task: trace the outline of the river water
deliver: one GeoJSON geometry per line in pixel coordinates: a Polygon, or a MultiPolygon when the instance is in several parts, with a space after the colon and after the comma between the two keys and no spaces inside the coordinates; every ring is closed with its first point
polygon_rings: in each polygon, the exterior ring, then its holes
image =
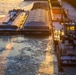
{"type": "Polygon", "coordinates": [[[39,36],[41,37],[37,36],[0,36],[0,60],[1,58],[0,63],[0,75],[51,75],[55,74],[53,73],[58,74],[58,68],[53,66],[57,66],[57,62],[54,51],[54,46],[52,36],[39,36]]]}
{"type": "MultiPolygon", "coordinates": [[[[21,35],[17,36],[0,36],[0,60],[1,58],[0,63],[0,75],[53,75],[58,74],[57,60],[54,52],[54,45],[53,40],[51,35],[43,36],[33,36],[35,35],[31,36],[24,36],[21,35]]],[[[10,5],[6,7],[8,10],[8,12],[10,8],[16,8],[14,7],[17,6],[17,8],[22,8],[26,10],[30,10],[32,7],[34,2],[29,1],[31,2],[26,1],[28,2],[21,1],[23,2],[21,2],[17,5],[16,5],[12,7],[12,6],[10,7],[10,5]]],[[[2,6],[5,7],[5,5],[2,6]]]]}
{"type": "MultiPolygon", "coordinates": [[[[37,35],[39,36],[33,36],[35,35],[30,36],[26,36],[22,35],[14,36],[15,35],[11,36],[1,36],[0,34],[0,75],[61,75],[58,72],[58,65],[56,55],[55,57],[54,46],[53,39],[51,35],[43,36],[37,35]]],[[[9,2],[9,5],[6,5],[6,4],[2,2],[0,5],[2,6],[1,9],[2,9],[1,11],[3,14],[8,12],[7,11],[9,11],[10,9],[17,8],[21,8],[26,10],[30,10],[32,7],[34,2],[35,2],[37,1],[32,2],[34,1],[28,1],[30,2],[26,1],[27,2],[21,1],[23,2],[14,3],[10,2],[12,3],[12,6],[9,2]],[[7,10],[5,11],[4,12],[4,13],[3,12],[3,10],[5,10],[7,10]]],[[[68,75],[70,73],[66,74],[68,75]]],[[[68,70],[67,72],[69,72],[68,70]]]]}

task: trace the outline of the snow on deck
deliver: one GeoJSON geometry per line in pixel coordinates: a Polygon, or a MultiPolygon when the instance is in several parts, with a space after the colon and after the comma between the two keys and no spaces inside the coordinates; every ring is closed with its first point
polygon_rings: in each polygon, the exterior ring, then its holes
{"type": "Polygon", "coordinates": [[[40,9],[34,9],[36,10],[32,10],[29,15],[25,23],[25,26],[46,26],[50,25],[49,18],[49,16],[48,11],[47,11],[43,9],[44,10],[40,9]]]}
{"type": "Polygon", "coordinates": [[[54,29],[60,30],[61,29],[65,27],[58,22],[53,22],[54,29]]]}

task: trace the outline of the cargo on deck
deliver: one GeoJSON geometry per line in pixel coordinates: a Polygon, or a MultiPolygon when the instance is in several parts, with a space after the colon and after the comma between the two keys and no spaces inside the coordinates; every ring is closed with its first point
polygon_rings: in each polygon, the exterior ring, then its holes
{"type": "Polygon", "coordinates": [[[13,32],[11,33],[15,32],[19,32],[22,28],[27,17],[27,15],[25,11],[23,10],[16,9],[18,10],[13,10],[9,11],[8,15],[6,15],[4,19],[3,20],[3,21],[0,26],[0,33],[5,33],[3,32],[8,33],[6,32],[10,33],[13,32]],[[9,20],[8,18],[9,16],[9,20]]]}
{"type": "Polygon", "coordinates": [[[46,34],[51,32],[51,20],[49,15],[49,11],[47,11],[43,9],[37,9],[33,10],[30,12],[28,17],[24,25],[24,26],[23,30],[25,34],[26,32],[30,33],[28,32],[32,33],[32,32],[36,33],[40,32],[41,33],[46,33],[46,34]]]}

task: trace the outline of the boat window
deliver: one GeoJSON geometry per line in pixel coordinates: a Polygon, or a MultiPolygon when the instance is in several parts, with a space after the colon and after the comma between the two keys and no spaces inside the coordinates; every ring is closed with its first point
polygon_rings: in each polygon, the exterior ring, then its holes
{"type": "Polygon", "coordinates": [[[70,26],[70,30],[75,30],[75,26],[70,26]]]}

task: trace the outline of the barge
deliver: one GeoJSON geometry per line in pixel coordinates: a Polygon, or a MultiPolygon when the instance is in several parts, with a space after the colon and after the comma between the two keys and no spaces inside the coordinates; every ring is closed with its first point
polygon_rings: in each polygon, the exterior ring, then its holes
{"type": "Polygon", "coordinates": [[[10,34],[13,33],[11,34],[20,33],[20,31],[23,27],[25,21],[27,17],[27,15],[25,11],[24,10],[16,9],[18,10],[13,10],[9,11],[9,12],[4,18],[0,26],[0,34],[4,34],[2,33],[6,34],[10,34]]]}
{"type": "Polygon", "coordinates": [[[45,34],[50,34],[52,29],[52,24],[51,19],[49,15],[50,15],[49,10],[42,9],[38,8],[39,9],[35,9],[31,10],[29,14],[28,15],[25,11],[19,10],[18,11],[16,10],[10,11],[3,20],[2,24],[0,26],[0,32],[1,36],[3,33],[7,35],[8,34],[24,34],[22,35],[27,34],[33,34],[31,33],[36,34],[34,33],[38,34],[42,34],[40,33],[45,34]]]}
{"type": "Polygon", "coordinates": [[[52,28],[51,21],[49,14],[49,11],[48,11],[44,9],[35,9],[31,11],[30,11],[29,15],[24,25],[23,29],[23,33],[27,33],[25,32],[30,33],[35,33],[33,34],[37,33],[41,33],[46,34],[51,33],[52,28]]]}
{"type": "Polygon", "coordinates": [[[61,36],[60,39],[59,47],[58,51],[58,55],[59,61],[61,65],[70,66],[76,66],[76,23],[72,22],[70,23],[69,21],[68,23],[64,23],[64,31],[65,35],[61,36]]]}
{"type": "Polygon", "coordinates": [[[58,52],[58,57],[59,55],[58,59],[59,57],[59,61],[61,65],[71,66],[75,66],[76,64],[76,36],[73,36],[69,35],[64,37],[64,41],[61,41],[58,52]]]}

